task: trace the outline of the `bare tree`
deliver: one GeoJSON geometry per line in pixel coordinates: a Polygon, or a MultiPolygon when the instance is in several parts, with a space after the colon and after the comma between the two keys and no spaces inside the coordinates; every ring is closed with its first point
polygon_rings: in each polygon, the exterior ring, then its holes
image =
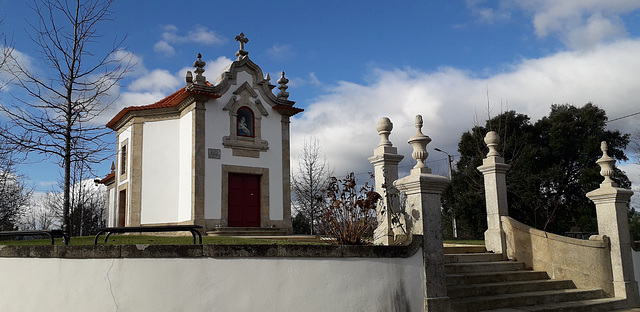
{"type": "Polygon", "coordinates": [[[22,215],[20,227],[27,230],[48,230],[60,225],[60,217],[56,214],[56,210],[50,207],[57,205],[61,209],[61,199],[58,193],[50,192],[40,196],[32,202],[22,215]]]}
{"type": "Polygon", "coordinates": [[[23,176],[18,173],[15,167],[16,163],[15,156],[15,151],[9,148],[5,144],[0,144],[0,230],[15,230],[19,223],[22,214],[29,205],[31,198],[32,190],[26,186],[23,176]]]}
{"type": "Polygon", "coordinates": [[[326,202],[324,192],[329,185],[331,172],[324,157],[321,157],[321,149],[317,139],[313,138],[309,140],[305,140],[302,152],[299,156],[297,173],[293,176],[292,187],[294,198],[293,206],[298,213],[303,215],[310,224],[310,234],[314,234],[315,223],[319,220],[326,202]]]}
{"type": "Polygon", "coordinates": [[[113,100],[108,92],[120,81],[133,65],[129,56],[120,49],[124,39],[116,40],[106,53],[97,54],[98,44],[106,41],[97,33],[98,25],[111,20],[109,8],[114,0],[43,0],[33,4],[32,8],[36,15],[35,22],[31,25],[32,31],[31,38],[37,46],[41,59],[47,66],[49,75],[39,75],[14,59],[9,69],[15,82],[26,95],[14,97],[18,103],[0,108],[10,120],[10,127],[0,134],[10,143],[28,153],[37,153],[57,159],[64,171],[63,182],[63,229],[71,235],[70,220],[72,166],[87,168],[109,156],[104,153],[110,143],[102,139],[109,133],[103,125],[95,124],[94,120],[113,100]]]}
{"type": "MultiPolygon", "coordinates": [[[[13,48],[11,43],[7,41],[6,35],[2,32],[0,32],[0,91],[9,83],[9,79],[8,81],[3,73],[7,71],[7,67],[11,58],[11,55],[13,51],[13,48]]],[[[4,25],[3,24],[3,20],[0,20],[0,26],[4,25]]]]}

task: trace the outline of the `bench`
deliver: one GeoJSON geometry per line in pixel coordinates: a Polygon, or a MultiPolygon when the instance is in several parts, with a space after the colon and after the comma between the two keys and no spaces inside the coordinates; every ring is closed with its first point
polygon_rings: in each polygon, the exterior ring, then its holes
{"type": "Polygon", "coordinates": [[[51,241],[51,245],[54,245],[54,238],[59,237],[63,238],[64,244],[67,245],[69,244],[69,236],[62,230],[29,230],[25,231],[6,231],[0,232],[0,236],[48,236],[51,241]]]}
{"type": "Polygon", "coordinates": [[[186,231],[190,232],[193,237],[193,242],[195,246],[196,242],[196,234],[199,238],[199,244],[202,244],[202,234],[197,230],[203,227],[199,225],[164,225],[162,226],[149,226],[127,227],[113,227],[101,228],[96,235],[94,241],[94,245],[97,245],[99,236],[106,233],[104,240],[106,244],[108,239],[111,234],[132,233],[155,232],[173,232],[186,231]]]}

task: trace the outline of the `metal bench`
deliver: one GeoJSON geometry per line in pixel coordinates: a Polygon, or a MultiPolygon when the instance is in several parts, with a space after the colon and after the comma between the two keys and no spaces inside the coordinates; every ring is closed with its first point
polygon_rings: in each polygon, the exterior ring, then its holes
{"type": "Polygon", "coordinates": [[[150,226],[128,227],[113,227],[101,228],[96,235],[94,241],[94,245],[97,245],[99,236],[106,233],[104,241],[106,244],[108,239],[111,234],[132,233],[157,232],[170,232],[187,231],[191,233],[193,237],[193,242],[195,246],[196,242],[196,234],[199,238],[199,244],[202,244],[202,234],[197,230],[202,228],[202,226],[196,225],[167,225],[163,226],[150,226]]]}
{"type": "Polygon", "coordinates": [[[0,232],[0,236],[40,236],[48,236],[51,241],[51,245],[54,245],[54,238],[59,237],[63,238],[64,244],[67,245],[69,244],[69,236],[62,230],[29,230],[27,231],[6,231],[0,232]]]}

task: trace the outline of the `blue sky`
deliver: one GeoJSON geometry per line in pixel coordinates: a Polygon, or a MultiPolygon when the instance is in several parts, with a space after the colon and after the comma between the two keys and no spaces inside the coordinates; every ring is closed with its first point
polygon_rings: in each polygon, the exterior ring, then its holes
{"type": "MultiPolygon", "coordinates": [[[[116,1],[112,8],[114,21],[100,26],[106,46],[116,37],[126,36],[125,48],[139,63],[114,93],[120,96],[100,122],[106,122],[123,107],[153,103],[183,86],[185,73],[200,52],[207,63],[205,77],[214,82],[221,69],[234,59],[238,46],[233,38],[242,31],[250,40],[246,47],[252,60],[271,75],[273,84],[283,69],[290,80],[290,99],[306,110],[292,121],[292,155],[294,160],[305,139],[314,137],[319,140],[330,164],[338,176],[350,171],[365,173],[372,169],[367,160],[379,140],[374,125],[380,117],[389,116],[394,124],[391,140],[406,157],[401,166],[407,171],[411,166],[410,149],[406,141],[414,133],[413,116],[422,114],[425,121],[424,133],[431,136],[429,163],[436,173],[447,174],[445,155],[432,151],[435,146],[456,155],[458,140],[462,132],[508,108],[528,114],[535,120],[548,114],[550,105],[556,103],[584,104],[590,101],[605,109],[611,119],[640,111],[640,56],[640,2],[632,0],[599,1],[595,0],[433,1],[213,1],[186,2],[158,0],[154,1],[116,1]]],[[[13,38],[16,51],[38,68],[37,55],[25,32],[33,14],[23,0],[0,0],[0,14],[5,20],[0,30],[13,38]]],[[[39,191],[46,191],[59,177],[59,170],[54,162],[47,160],[21,168],[39,191]]],[[[636,131],[640,115],[609,124],[611,128],[629,132],[636,131]]],[[[639,165],[622,164],[636,186],[640,183],[639,165]]],[[[0,101],[10,101],[7,89],[0,91],[0,101]]],[[[100,172],[108,173],[109,162],[97,167],[100,172]]]]}

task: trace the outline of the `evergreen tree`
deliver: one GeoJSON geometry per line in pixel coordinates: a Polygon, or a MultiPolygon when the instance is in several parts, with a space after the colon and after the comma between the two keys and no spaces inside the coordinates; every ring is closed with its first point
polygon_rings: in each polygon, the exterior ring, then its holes
{"type": "MultiPolygon", "coordinates": [[[[601,156],[600,141],[608,141],[609,155],[618,160],[628,160],[623,150],[629,142],[629,135],[605,129],[607,119],[605,111],[590,103],[580,107],[565,105],[553,105],[549,115],[532,124],[528,116],[511,111],[503,113],[487,121],[486,126],[477,126],[462,135],[459,145],[460,159],[453,174],[453,182],[442,195],[444,219],[449,221],[452,211],[457,216],[458,230],[463,236],[481,239],[486,228],[486,216],[483,177],[477,169],[488,152],[483,140],[488,131],[496,131],[501,137],[499,151],[511,168],[507,174],[507,186],[509,215],[519,221],[540,229],[560,234],[571,231],[595,232],[597,228],[594,204],[586,197],[586,193],[597,188],[602,180],[596,160],[601,156]]],[[[630,182],[624,173],[616,169],[613,179],[623,188],[630,188],[630,182]]]]}

